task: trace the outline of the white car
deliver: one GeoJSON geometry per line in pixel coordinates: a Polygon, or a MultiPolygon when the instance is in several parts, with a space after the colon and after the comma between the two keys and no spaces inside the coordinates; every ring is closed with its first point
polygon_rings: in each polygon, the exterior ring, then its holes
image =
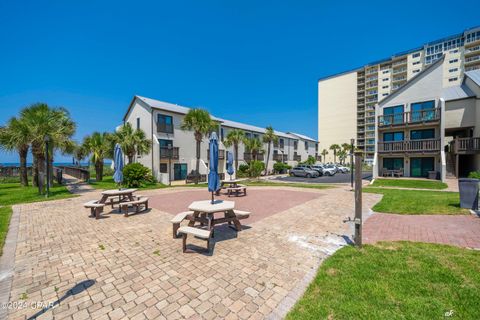
{"type": "Polygon", "coordinates": [[[324,165],[322,166],[323,170],[323,175],[326,176],[331,176],[335,175],[337,171],[336,168],[328,166],[324,166],[324,165]]]}
{"type": "Polygon", "coordinates": [[[347,166],[343,166],[339,165],[341,166],[337,166],[339,172],[344,173],[346,173],[350,172],[350,168],[346,167],[347,166]]]}

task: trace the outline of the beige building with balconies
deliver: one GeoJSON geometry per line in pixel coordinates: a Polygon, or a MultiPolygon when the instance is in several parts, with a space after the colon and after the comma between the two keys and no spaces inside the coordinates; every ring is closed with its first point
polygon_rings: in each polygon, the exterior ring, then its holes
{"type": "MultiPolygon", "coordinates": [[[[393,93],[433,63],[444,57],[443,72],[441,80],[444,87],[458,86],[462,81],[465,72],[476,70],[480,69],[480,26],[466,30],[462,33],[427,43],[422,46],[394,55],[386,59],[370,63],[362,67],[339,74],[323,78],[318,81],[318,130],[319,150],[326,149],[332,144],[350,143],[350,138],[355,138],[357,147],[364,151],[364,157],[368,163],[372,163],[375,149],[375,105],[393,93]]],[[[334,155],[330,154],[326,160],[332,161],[334,155]]]]}
{"type": "MultiPolygon", "coordinates": [[[[196,144],[192,131],[185,131],[180,128],[184,117],[191,108],[139,96],[135,96],[129,106],[123,120],[132,124],[134,128],[142,129],[153,143],[149,154],[137,154],[135,161],[141,163],[152,170],[153,175],[161,182],[166,183],[170,181],[185,180],[187,176],[196,166],[196,144]]],[[[278,161],[286,163],[293,166],[311,156],[319,160],[318,144],[315,139],[297,133],[274,131],[278,137],[278,143],[271,146],[269,161],[267,167],[270,172],[273,168],[273,164],[278,161]]],[[[218,122],[219,126],[217,134],[219,138],[219,173],[223,177],[226,171],[226,150],[233,152],[233,147],[226,148],[223,142],[229,131],[236,129],[243,130],[247,138],[257,138],[261,140],[265,132],[264,128],[227,120],[212,116],[212,119],[218,122]]],[[[208,172],[208,137],[205,137],[201,144],[200,153],[200,175],[205,176],[208,172]]],[[[252,155],[241,142],[238,152],[239,164],[246,163],[252,159],[252,155]]],[[[267,144],[264,144],[264,151],[257,155],[257,160],[266,161],[267,144]]]]}
{"type": "Polygon", "coordinates": [[[444,180],[449,175],[459,177],[466,176],[469,172],[480,170],[480,70],[466,71],[459,84],[453,86],[447,85],[444,80],[445,65],[449,63],[448,58],[444,56],[436,61],[425,69],[416,77],[408,81],[394,93],[377,104],[376,109],[376,125],[375,136],[377,141],[373,161],[374,166],[373,173],[374,177],[381,176],[389,176],[426,177],[444,180]]]}

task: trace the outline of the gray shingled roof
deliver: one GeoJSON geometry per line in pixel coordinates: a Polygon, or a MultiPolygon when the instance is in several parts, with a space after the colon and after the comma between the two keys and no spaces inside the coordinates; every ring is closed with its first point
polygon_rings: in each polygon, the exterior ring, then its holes
{"type": "MultiPolygon", "coordinates": [[[[135,97],[143,101],[151,107],[168,111],[180,114],[187,114],[190,109],[186,107],[153,99],[148,98],[136,95],[138,96],[135,97]]],[[[212,120],[213,119],[222,123],[222,126],[234,128],[260,133],[265,133],[265,128],[255,126],[241,123],[220,118],[212,116],[212,120]]],[[[298,134],[294,134],[298,137],[295,137],[287,133],[276,131],[275,130],[275,134],[281,137],[297,139],[302,136],[298,134]]],[[[316,140],[303,135],[304,139],[314,141],[316,142],[316,140]]]]}
{"type": "Polygon", "coordinates": [[[480,69],[476,69],[478,70],[469,71],[464,74],[467,76],[478,85],[480,86],[480,69]]]}
{"type": "Polygon", "coordinates": [[[304,140],[308,140],[312,141],[317,142],[316,140],[312,138],[305,135],[300,134],[292,132],[288,132],[286,133],[294,137],[295,138],[300,138],[304,140]]]}
{"type": "Polygon", "coordinates": [[[444,97],[445,101],[448,101],[462,99],[477,96],[464,84],[461,85],[443,88],[442,95],[444,97]]]}

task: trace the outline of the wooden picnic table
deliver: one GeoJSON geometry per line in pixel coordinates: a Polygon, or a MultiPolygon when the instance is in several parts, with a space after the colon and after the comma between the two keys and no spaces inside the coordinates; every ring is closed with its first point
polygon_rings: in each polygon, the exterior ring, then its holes
{"type": "Polygon", "coordinates": [[[189,219],[189,226],[194,226],[196,222],[198,222],[207,226],[209,230],[213,230],[214,226],[217,224],[228,222],[229,224],[233,223],[237,231],[240,231],[242,228],[241,224],[239,220],[236,216],[234,211],[235,203],[234,201],[215,200],[212,205],[211,200],[205,200],[203,201],[196,201],[191,203],[188,209],[194,212],[189,219]],[[219,218],[215,218],[215,213],[222,213],[225,215],[219,218]]]}
{"type": "Polygon", "coordinates": [[[224,185],[228,185],[230,188],[234,188],[238,187],[238,183],[242,181],[245,181],[245,179],[227,179],[223,180],[220,180],[221,184],[220,188],[216,193],[217,196],[220,195],[220,189],[224,188],[224,185]]]}
{"type": "Polygon", "coordinates": [[[110,202],[112,209],[114,204],[119,203],[126,201],[134,201],[135,199],[133,195],[133,193],[137,191],[137,189],[129,188],[131,189],[117,189],[107,190],[102,192],[102,197],[100,201],[98,203],[102,204],[106,204],[107,200],[110,198],[118,197],[118,202],[114,202],[112,198],[110,202]]]}

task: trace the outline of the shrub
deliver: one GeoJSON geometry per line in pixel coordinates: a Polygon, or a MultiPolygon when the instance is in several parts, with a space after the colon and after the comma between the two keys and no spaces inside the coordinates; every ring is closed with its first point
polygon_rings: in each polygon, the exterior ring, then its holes
{"type": "Polygon", "coordinates": [[[245,164],[240,164],[238,169],[237,176],[237,177],[242,178],[248,177],[249,176],[248,172],[249,168],[249,165],[245,164]]]}
{"type": "Polygon", "coordinates": [[[125,166],[123,170],[124,182],[127,187],[140,187],[148,183],[153,182],[153,176],[148,168],[139,163],[132,163],[125,166]]]}
{"type": "Polygon", "coordinates": [[[254,178],[259,177],[264,170],[265,169],[265,165],[264,162],[260,161],[251,161],[249,164],[248,175],[249,177],[254,178]]]}
{"type": "Polygon", "coordinates": [[[480,171],[472,171],[474,172],[470,172],[468,176],[470,178],[480,179],[480,171]]]}
{"type": "Polygon", "coordinates": [[[273,166],[274,172],[277,173],[284,173],[292,168],[291,166],[286,164],[282,162],[276,162],[273,166]]]}

